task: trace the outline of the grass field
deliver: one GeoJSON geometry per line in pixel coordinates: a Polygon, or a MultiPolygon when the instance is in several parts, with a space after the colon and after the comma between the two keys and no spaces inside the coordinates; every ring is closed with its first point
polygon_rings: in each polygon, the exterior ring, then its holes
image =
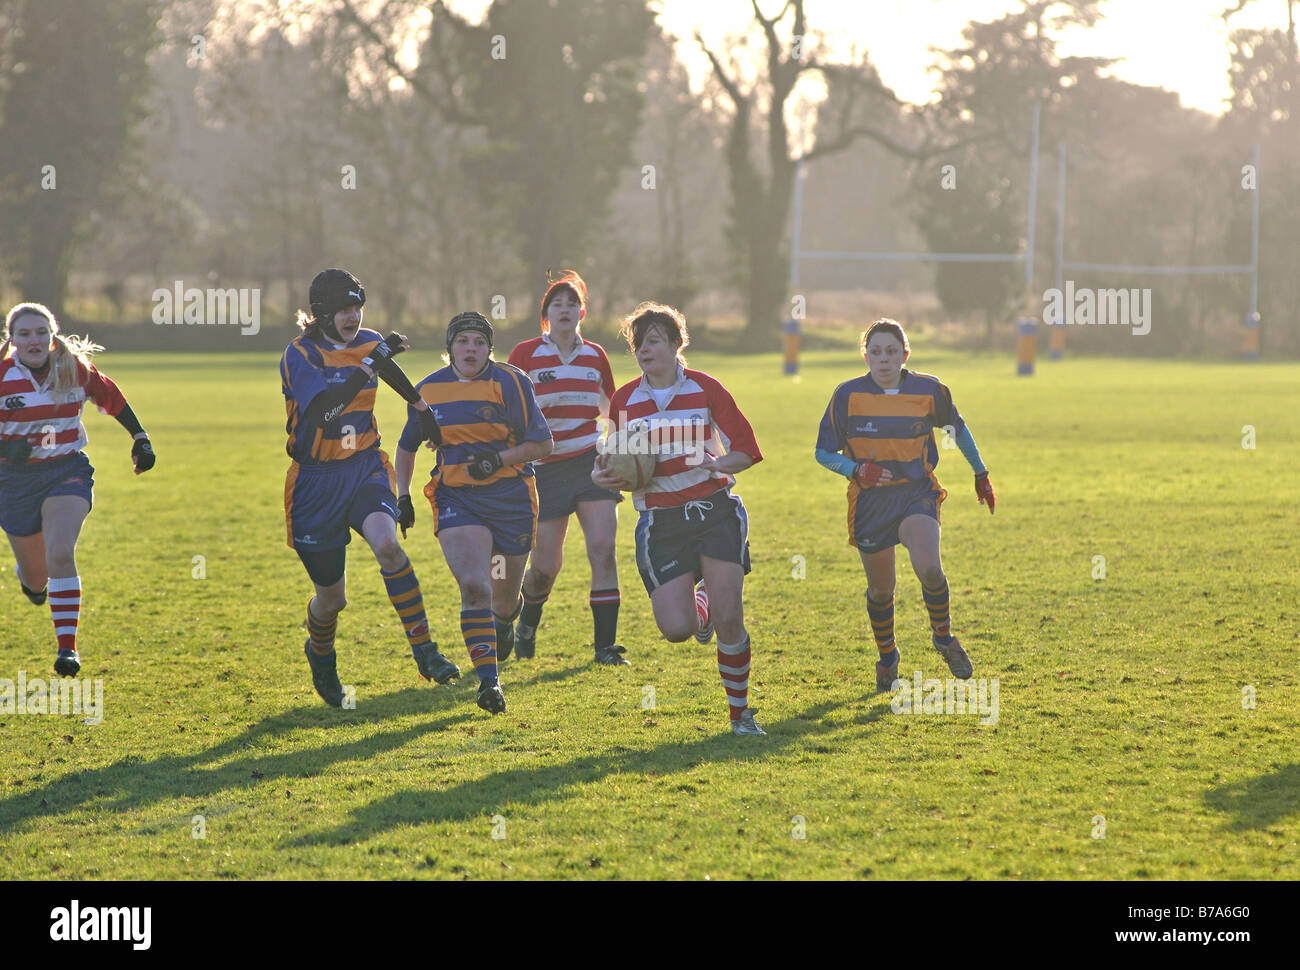
{"type": "MultiPolygon", "coordinates": [[[[750,515],[753,568],[745,592],[754,652],[751,701],[768,738],[732,737],[712,648],[659,640],[633,562],[630,505],[620,515],[621,630],[632,668],[591,667],[586,562],[576,524],[532,661],[509,660],[501,671],[510,713],[492,719],[475,707],[472,686],[434,687],[419,680],[367,549],[354,540],[338,644],[341,679],[356,688],[356,710],[328,710],[315,695],[301,650],[308,579],[283,537],[283,409],[274,357],[104,355],[99,363],[122,386],[154,437],[160,463],[148,476],[131,476],[127,435],[91,408],[87,418],[98,498],[78,550],[86,596],[81,631],[84,680],[103,679],[104,718],[0,714],[0,841],[8,878],[700,878],[1294,879],[1300,876],[1300,675],[1300,492],[1295,469],[1300,365],[1076,360],[1040,364],[1038,377],[1017,379],[1007,357],[924,353],[911,364],[943,378],[977,437],[999,496],[994,518],[974,500],[970,471],[956,450],[942,452],[944,563],[952,590],[954,626],[975,662],[975,678],[997,679],[999,716],[899,714],[875,691],[861,568],[844,535],[844,484],[812,460],[817,425],[834,385],[861,372],[851,354],[807,356],[798,383],[780,377],[777,357],[691,359],[727,383],[750,418],[767,459],[738,480],[750,515]]],[[[26,604],[8,566],[0,569],[0,678],[47,677],[53,657],[49,612],[26,604]]],[[[455,592],[421,504],[406,547],[420,575],[436,638],[467,671],[455,592]]],[[[917,579],[900,564],[896,623],[904,671],[948,677],[930,643],[917,579]]],[[[403,410],[395,395],[381,389],[379,421],[391,453],[403,410]]],[[[413,378],[439,365],[432,353],[402,358],[413,378]]],[[[616,378],[630,379],[635,365],[616,353],[616,378]]]]}

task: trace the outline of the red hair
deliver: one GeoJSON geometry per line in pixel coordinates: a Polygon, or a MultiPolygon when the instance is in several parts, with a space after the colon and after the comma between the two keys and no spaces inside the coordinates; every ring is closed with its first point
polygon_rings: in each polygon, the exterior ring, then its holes
{"type": "Polygon", "coordinates": [[[558,296],[560,291],[564,289],[570,290],[578,300],[581,309],[585,311],[587,303],[587,286],[581,276],[575,270],[564,270],[559,277],[553,279],[550,283],[541,303],[541,332],[549,333],[550,326],[546,316],[550,303],[558,296]]]}

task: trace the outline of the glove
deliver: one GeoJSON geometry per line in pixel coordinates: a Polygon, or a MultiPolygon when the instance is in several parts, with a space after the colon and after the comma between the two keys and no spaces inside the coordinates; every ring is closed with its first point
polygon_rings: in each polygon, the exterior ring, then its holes
{"type": "Polygon", "coordinates": [[[136,439],[133,444],[131,455],[136,474],[140,474],[154,468],[156,457],[149,439],[145,438],[136,439]]]}
{"type": "Polygon", "coordinates": [[[25,464],[32,453],[32,446],[26,438],[21,438],[0,442],[0,457],[3,457],[8,464],[15,465],[25,464]]]}
{"type": "Polygon", "coordinates": [[[438,446],[444,444],[440,428],[434,416],[432,407],[424,410],[416,412],[422,435],[426,441],[431,441],[438,446]]]}
{"type": "Polygon", "coordinates": [[[989,508],[990,514],[994,514],[995,497],[993,488],[990,481],[988,470],[975,475],[975,491],[980,503],[984,504],[986,500],[989,508]]]}
{"type": "Polygon", "coordinates": [[[879,484],[882,475],[886,469],[881,465],[869,460],[858,461],[854,477],[860,487],[867,488],[873,487],[879,484]]]}
{"type": "Polygon", "coordinates": [[[405,350],[405,337],[394,332],[374,346],[363,362],[372,367],[378,362],[387,361],[405,350]]]}
{"type": "Polygon", "coordinates": [[[468,465],[468,473],[475,481],[484,481],[501,468],[503,464],[499,452],[494,451],[473,459],[468,465]]]}
{"type": "Polygon", "coordinates": [[[410,495],[406,494],[398,497],[398,524],[401,529],[403,538],[406,538],[407,529],[413,527],[415,520],[415,514],[410,495]]]}

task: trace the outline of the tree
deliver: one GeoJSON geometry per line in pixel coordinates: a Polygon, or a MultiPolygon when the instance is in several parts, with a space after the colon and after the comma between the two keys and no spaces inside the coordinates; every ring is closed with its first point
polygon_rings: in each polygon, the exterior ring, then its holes
{"type": "Polygon", "coordinates": [[[87,233],[92,212],[101,204],[132,149],[132,133],[144,115],[144,101],[150,84],[147,57],[157,41],[157,0],[104,0],[90,9],[78,0],[6,0],[0,4],[0,17],[10,37],[0,56],[11,61],[0,114],[0,223],[6,228],[0,241],[23,297],[46,303],[58,314],[63,310],[72,255],[87,233]]]}
{"type": "Polygon", "coordinates": [[[765,16],[757,0],[750,0],[755,22],[761,32],[766,51],[757,81],[745,87],[737,64],[728,68],[697,32],[696,38],[712,65],[713,75],[733,108],[725,151],[731,189],[727,237],[736,269],[733,280],[746,305],[745,346],[755,349],[776,347],[788,284],[788,224],[798,163],[842,151],[859,138],[869,138],[904,156],[924,157],[932,150],[929,142],[910,148],[895,135],[903,106],[864,57],[849,64],[822,60],[806,20],[803,0],[788,0],[775,16],[765,16]],[[835,109],[824,118],[819,110],[816,142],[808,149],[795,145],[787,119],[801,77],[818,73],[829,89],[835,109]],[[754,139],[766,140],[762,161],[755,157],[754,139]],[[780,38],[777,27],[789,20],[789,39],[780,38]]]}

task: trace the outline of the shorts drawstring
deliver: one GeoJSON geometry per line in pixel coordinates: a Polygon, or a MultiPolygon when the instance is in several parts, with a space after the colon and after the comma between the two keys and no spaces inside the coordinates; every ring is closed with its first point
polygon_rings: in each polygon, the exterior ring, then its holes
{"type": "Polygon", "coordinates": [[[699,513],[701,518],[702,523],[706,517],[705,513],[713,509],[713,502],[704,500],[693,500],[684,504],[684,517],[688,522],[690,518],[690,514],[693,509],[699,513]]]}

